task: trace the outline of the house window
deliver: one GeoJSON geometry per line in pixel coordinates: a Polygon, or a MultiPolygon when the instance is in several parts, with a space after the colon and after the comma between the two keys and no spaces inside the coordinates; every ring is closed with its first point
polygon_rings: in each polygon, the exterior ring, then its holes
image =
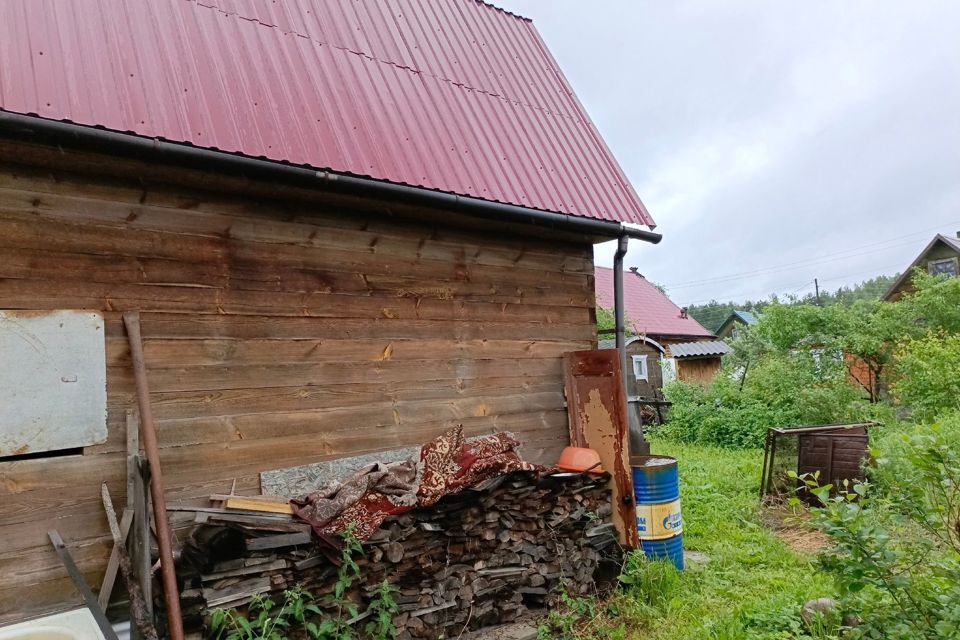
{"type": "Polygon", "coordinates": [[[951,258],[928,261],[928,272],[932,275],[947,275],[955,278],[958,274],[958,259],[954,257],[951,258]]]}
{"type": "Polygon", "coordinates": [[[646,355],[634,355],[632,358],[634,375],[637,380],[648,380],[647,357],[646,355]]]}

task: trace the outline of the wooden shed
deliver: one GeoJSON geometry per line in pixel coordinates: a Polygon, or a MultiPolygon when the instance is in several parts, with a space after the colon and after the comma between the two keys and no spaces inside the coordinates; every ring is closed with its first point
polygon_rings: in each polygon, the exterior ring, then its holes
{"type": "MultiPolygon", "coordinates": [[[[53,526],[68,540],[88,582],[99,585],[111,544],[99,496],[102,481],[123,501],[128,424],[135,424],[135,389],[122,312],[139,311],[169,504],[205,504],[211,493],[257,493],[261,471],[423,442],[460,423],[468,435],[511,430],[530,460],[552,463],[569,438],[563,391],[562,354],[596,346],[593,243],[639,232],[620,223],[654,224],[529,21],[474,0],[432,1],[399,17],[384,3],[291,3],[248,3],[233,13],[196,3],[105,3],[82,21],[29,0],[12,0],[0,12],[0,40],[9,56],[0,68],[0,310],[8,311],[7,341],[50,356],[25,413],[6,417],[0,470],[0,624],[75,603],[71,584],[46,539],[53,526]],[[93,408],[81,434],[63,416],[38,409],[102,372],[105,382],[104,412],[93,408]],[[74,310],[93,315],[84,339],[94,355],[59,371],[54,364],[82,338],[38,320],[74,310]]],[[[0,405],[27,387],[8,375],[0,405]]],[[[22,366],[6,352],[5,367],[22,366]]]]}
{"type": "MultiPolygon", "coordinates": [[[[624,274],[624,296],[626,321],[634,336],[626,341],[628,395],[645,400],[658,400],[662,398],[662,386],[674,379],[708,384],[720,369],[722,356],[730,351],[729,347],[672,301],[667,295],[634,268],[628,273],[624,274]]],[[[597,266],[595,270],[597,304],[605,309],[613,306],[612,269],[597,266]]],[[[604,340],[604,346],[613,348],[613,340],[604,340]]]]}
{"type": "MultiPolygon", "coordinates": [[[[628,397],[633,398],[653,399],[662,397],[662,389],[664,382],[664,375],[663,368],[666,349],[657,342],[644,336],[633,336],[626,340],[627,370],[625,375],[628,397]]],[[[603,340],[599,343],[601,348],[615,348],[614,340],[603,340]]]]}
{"type": "Polygon", "coordinates": [[[722,356],[732,351],[724,341],[718,340],[680,343],[674,343],[669,346],[669,357],[672,362],[671,366],[675,371],[676,378],[682,381],[704,384],[710,383],[720,370],[722,363],[722,356]]]}

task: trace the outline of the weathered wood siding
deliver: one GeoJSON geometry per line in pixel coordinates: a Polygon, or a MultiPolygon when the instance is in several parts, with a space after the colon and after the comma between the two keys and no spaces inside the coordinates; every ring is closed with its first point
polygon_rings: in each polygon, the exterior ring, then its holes
{"type": "Polygon", "coordinates": [[[523,439],[526,457],[551,463],[567,441],[561,354],[595,345],[592,247],[393,221],[379,215],[327,210],[304,203],[257,200],[219,193],[0,165],[0,309],[93,309],[105,312],[109,440],[76,456],[0,462],[0,623],[76,602],[68,581],[45,536],[49,527],[59,528],[91,583],[98,586],[110,545],[98,487],[106,480],[117,502],[125,496],[125,414],[135,406],[134,385],[121,311],[140,310],[169,502],[205,503],[210,492],[226,493],[235,479],[238,493],[257,492],[259,471],[422,442],[459,422],[469,435],[509,429],[523,439]]]}
{"type": "Polygon", "coordinates": [[[677,359],[676,362],[678,379],[687,382],[691,382],[703,384],[709,384],[721,369],[722,362],[720,357],[677,359]]]}
{"type": "Polygon", "coordinates": [[[647,398],[654,398],[662,395],[663,377],[660,361],[662,357],[661,352],[654,346],[642,340],[637,340],[626,345],[627,361],[627,371],[629,395],[647,398]],[[647,355],[647,372],[648,376],[646,380],[636,378],[634,371],[632,359],[633,355],[647,355]]]}

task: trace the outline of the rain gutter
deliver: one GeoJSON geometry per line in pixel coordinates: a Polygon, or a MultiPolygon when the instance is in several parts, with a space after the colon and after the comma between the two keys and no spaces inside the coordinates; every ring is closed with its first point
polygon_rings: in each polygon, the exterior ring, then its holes
{"type": "Polygon", "coordinates": [[[257,158],[93,127],[4,111],[0,111],[0,136],[54,145],[117,153],[146,160],[162,162],[181,167],[221,171],[255,179],[281,181],[288,184],[340,193],[455,211],[490,220],[531,224],[558,230],[611,239],[624,236],[656,244],[662,239],[660,234],[628,227],[619,222],[588,218],[492,201],[423,188],[315,169],[305,166],[257,158]]]}

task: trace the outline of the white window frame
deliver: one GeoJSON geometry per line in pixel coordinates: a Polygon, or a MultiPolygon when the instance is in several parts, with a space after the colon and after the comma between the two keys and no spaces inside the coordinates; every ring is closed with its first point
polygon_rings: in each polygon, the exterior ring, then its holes
{"type": "Polygon", "coordinates": [[[632,358],[634,377],[638,380],[648,381],[649,379],[648,365],[647,361],[648,355],[633,355],[632,358]]]}

